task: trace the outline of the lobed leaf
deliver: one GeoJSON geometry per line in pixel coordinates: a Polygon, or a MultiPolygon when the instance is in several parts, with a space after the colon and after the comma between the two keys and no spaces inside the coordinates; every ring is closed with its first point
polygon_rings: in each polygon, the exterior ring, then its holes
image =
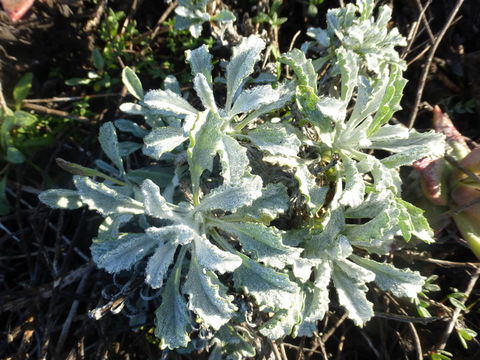
{"type": "Polygon", "coordinates": [[[158,244],[144,233],[119,234],[118,238],[112,240],[98,241],[98,240],[92,243],[91,250],[93,260],[97,266],[104,269],[110,273],[116,273],[122,270],[128,270],[143,258],[150,254],[151,250],[158,244]]]}
{"type": "Polygon", "coordinates": [[[301,145],[301,143],[292,126],[285,124],[266,123],[248,132],[248,139],[258,148],[272,155],[297,156],[301,145]]]}
{"type": "Polygon", "coordinates": [[[191,242],[198,235],[195,230],[188,226],[183,224],[176,224],[174,225],[169,225],[158,228],[159,227],[150,227],[145,230],[145,233],[150,237],[160,243],[167,242],[173,245],[185,245],[191,242]]]}
{"type": "Polygon", "coordinates": [[[294,248],[283,244],[282,239],[282,233],[278,230],[272,227],[267,227],[263,224],[244,222],[222,222],[219,226],[225,231],[237,237],[245,253],[253,255],[255,259],[267,265],[281,269],[288,264],[292,264],[295,259],[299,258],[302,249],[294,248]]]}
{"type": "Polygon", "coordinates": [[[185,53],[186,59],[190,64],[192,75],[194,78],[198,74],[202,74],[205,78],[210,86],[212,86],[212,77],[211,73],[213,69],[212,60],[212,55],[210,54],[206,45],[203,45],[198,48],[193,50],[187,50],[185,53]]]}
{"type": "Polygon", "coordinates": [[[205,169],[212,170],[213,163],[213,159],[219,150],[222,134],[221,127],[223,124],[223,119],[219,117],[219,115],[211,111],[207,111],[200,113],[194,126],[194,127],[190,133],[190,143],[187,152],[191,176],[192,186],[194,194],[199,193],[200,177],[205,169]]]}
{"type": "Polygon", "coordinates": [[[172,127],[158,127],[160,128],[153,129],[148,135],[144,137],[144,143],[143,152],[144,154],[157,160],[161,158],[162,155],[173,150],[184,142],[188,138],[184,135],[184,131],[180,128],[172,127]]]}
{"type": "Polygon", "coordinates": [[[342,263],[338,262],[334,264],[333,268],[332,277],[339,300],[340,304],[345,307],[348,313],[348,317],[358,326],[362,326],[374,315],[373,310],[373,304],[367,300],[366,295],[368,289],[364,282],[370,282],[374,280],[375,274],[366,270],[350,262],[344,262],[342,263]]]}
{"type": "MultiPolygon", "coordinates": [[[[163,285],[163,281],[167,273],[167,271],[174,259],[175,251],[177,247],[173,242],[167,242],[160,243],[154,253],[149,259],[145,270],[146,276],[145,281],[154,289],[160,289],[163,285]]],[[[151,235],[147,233],[147,234],[151,239],[151,235]]]]}
{"type": "Polygon", "coordinates": [[[365,193],[365,183],[362,176],[356,167],[356,163],[347,156],[341,158],[345,168],[343,176],[345,180],[345,188],[339,200],[340,204],[346,206],[355,207],[361,205],[364,199],[365,193]]]}
{"type": "Polygon", "coordinates": [[[419,133],[415,131],[411,131],[408,139],[386,142],[377,141],[370,146],[370,148],[381,149],[397,153],[381,160],[382,163],[389,168],[395,168],[406,165],[410,165],[415,161],[427,157],[434,158],[432,159],[443,157],[445,150],[445,139],[443,134],[439,134],[432,131],[424,133],[419,133]]]}
{"type": "Polygon", "coordinates": [[[197,206],[195,211],[202,211],[218,209],[225,211],[234,211],[242,206],[251,204],[253,201],[261,196],[262,182],[261,177],[255,176],[249,179],[245,179],[241,184],[235,185],[223,185],[213,190],[206,196],[202,200],[199,206],[197,206]]]}
{"type": "Polygon", "coordinates": [[[249,173],[250,168],[249,164],[249,160],[247,156],[247,149],[239,144],[235,139],[228,135],[224,135],[220,144],[219,150],[220,160],[222,168],[221,174],[224,180],[224,184],[229,185],[240,185],[245,175],[249,173]]]}
{"type": "Polygon", "coordinates": [[[247,124],[263,115],[268,113],[279,109],[285,106],[291,99],[294,92],[292,89],[292,83],[288,84],[281,84],[276,88],[271,90],[278,95],[274,95],[277,100],[267,103],[263,104],[253,111],[242,120],[240,124],[247,124]]]}
{"type": "Polygon", "coordinates": [[[388,82],[388,70],[386,67],[378,78],[373,79],[363,76],[359,76],[357,96],[356,102],[348,122],[350,126],[356,126],[365,119],[374,113],[378,110],[382,102],[389,83],[388,82]]]}
{"type": "Polygon", "coordinates": [[[289,52],[284,54],[283,53],[279,60],[292,68],[296,75],[298,80],[298,84],[311,88],[315,93],[317,90],[317,75],[314,69],[311,59],[307,59],[305,53],[298,49],[294,49],[289,52]]]}
{"type": "Polygon", "coordinates": [[[241,113],[247,113],[261,108],[262,106],[274,103],[279,100],[280,94],[276,91],[274,91],[271,85],[263,85],[261,86],[257,86],[251,89],[245,90],[241,92],[237,98],[236,98],[232,107],[228,113],[228,116],[231,117],[241,113]]]}
{"type": "Polygon", "coordinates": [[[371,135],[375,134],[381,127],[389,121],[395,112],[401,109],[400,102],[403,94],[403,90],[407,82],[402,76],[402,71],[400,66],[396,65],[392,65],[390,71],[389,82],[382,100],[374,117],[372,124],[368,130],[368,134],[371,135]]]}
{"type": "Polygon", "coordinates": [[[423,216],[424,211],[421,209],[399,198],[395,198],[396,202],[399,210],[400,210],[399,221],[399,226],[406,241],[409,241],[412,235],[416,236],[419,239],[428,243],[434,243],[433,235],[433,231],[424,215],[423,216]]]}
{"type": "Polygon", "coordinates": [[[276,340],[291,335],[295,338],[297,335],[296,326],[300,323],[302,318],[301,315],[304,304],[303,294],[299,291],[296,296],[291,308],[287,309],[282,309],[276,312],[270,319],[260,326],[259,330],[261,334],[267,337],[271,340],[276,340]]]}
{"type": "Polygon", "coordinates": [[[74,176],[74,183],[78,190],[78,192],[83,203],[87,205],[91,210],[95,210],[103,215],[126,214],[144,214],[143,204],[109,187],[102,183],[98,183],[87,177],[78,176],[74,176]]]}
{"type": "Polygon", "coordinates": [[[221,274],[228,272],[233,272],[241,265],[242,261],[238,255],[222,250],[213,244],[204,236],[195,236],[194,241],[195,255],[200,265],[210,270],[219,272],[221,274]]]}
{"type": "Polygon", "coordinates": [[[227,87],[226,104],[225,108],[228,113],[231,108],[235,95],[245,79],[253,72],[255,63],[259,61],[261,52],[265,46],[265,42],[260,37],[252,35],[247,38],[243,38],[239,45],[233,48],[233,54],[226,68],[227,74],[226,73],[227,87]]]}
{"type": "Polygon", "coordinates": [[[386,263],[381,263],[354,255],[353,254],[350,258],[359,265],[375,273],[375,281],[382,290],[387,291],[391,291],[394,296],[402,297],[416,298],[418,293],[422,291],[422,288],[425,282],[425,278],[421,276],[418,272],[414,272],[407,269],[396,269],[393,265],[386,263]]]}
{"type": "Polygon", "coordinates": [[[155,336],[160,339],[160,349],[168,348],[172,350],[178,348],[187,346],[190,340],[188,333],[192,326],[190,317],[187,308],[187,303],[179,291],[180,271],[181,261],[177,261],[176,267],[167,281],[162,294],[162,302],[155,312],[156,317],[155,326],[155,336]]]}
{"type": "Polygon", "coordinates": [[[210,110],[214,112],[218,111],[214,96],[213,91],[205,76],[200,73],[195,76],[194,81],[194,88],[197,94],[206,110],[210,110]]]}
{"type": "Polygon", "coordinates": [[[170,90],[162,90],[152,90],[147,93],[144,98],[144,103],[147,107],[160,113],[164,115],[194,115],[199,112],[193,107],[184,99],[179,95],[170,90]]]}
{"type": "Polygon", "coordinates": [[[325,186],[322,187],[317,185],[316,181],[316,177],[309,171],[307,165],[299,163],[295,170],[294,177],[298,181],[299,185],[299,190],[302,195],[304,195],[307,205],[309,209],[312,214],[316,213],[324,204],[327,194],[329,190],[329,187],[325,186]]]}
{"type": "Polygon", "coordinates": [[[316,266],[315,275],[314,287],[309,286],[305,286],[303,290],[305,295],[304,306],[302,313],[302,321],[298,329],[298,336],[312,336],[313,332],[318,330],[317,323],[318,321],[323,319],[328,309],[329,301],[329,291],[328,287],[331,281],[332,267],[330,261],[323,260],[316,266]]]}
{"type": "Polygon", "coordinates": [[[341,94],[340,98],[344,103],[348,104],[352,96],[354,90],[357,85],[359,68],[360,61],[359,56],[352,51],[349,51],[342,47],[339,47],[335,52],[336,57],[337,55],[338,66],[340,70],[341,78],[341,94]]]}
{"type": "Polygon", "coordinates": [[[262,195],[253,201],[251,205],[245,205],[239,208],[235,213],[234,217],[248,221],[256,221],[267,225],[280,214],[283,214],[288,208],[289,196],[286,187],[281,184],[269,184],[264,188],[262,190],[262,195]]]}
{"type": "Polygon", "coordinates": [[[227,295],[227,289],[213,272],[203,269],[194,256],[190,263],[190,268],[187,275],[187,279],[183,287],[183,292],[189,296],[189,309],[197,314],[207,326],[211,327],[216,330],[220,328],[229,321],[238,309],[232,302],[234,297],[227,295]]]}
{"type": "Polygon", "coordinates": [[[282,273],[277,272],[270,268],[262,265],[250,259],[245,257],[241,266],[233,273],[233,279],[235,287],[244,289],[246,293],[254,297],[258,305],[274,309],[289,309],[294,303],[299,288],[295,283],[290,281],[287,275],[282,273]]]}

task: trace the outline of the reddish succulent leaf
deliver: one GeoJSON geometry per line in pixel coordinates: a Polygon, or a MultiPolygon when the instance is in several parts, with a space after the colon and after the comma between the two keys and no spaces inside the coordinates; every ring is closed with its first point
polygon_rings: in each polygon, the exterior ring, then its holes
{"type": "Polygon", "coordinates": [[[447,143],[452,147],[453,151],[452,156],[457,160],[459,160],[466,156],[470,151],[469,147],[466,143],[464,138],[461,134],[456,128],[449,117],[448,114],[444,113],[438,105],[435,105],[433,112],[433,126],[436,131],[444,134],[447,138],[447,143]]]}
{"type": "Polygon", "coordinates": [[[23,16],[33,4],[35,0],[0,0],[5,11],[12,21],[15,22],[22,18],[23,16]]]}
{"type": "Polygon", "coordinates": [[[464,208],[463,213],[467,214],[471,218],[477,223],[480,224],[480,191],[470,186],[463,184],[459,184],[451,193],[451,197],[453,201],[453,209],[464,208]],[[478,199],[479,203],[473,203],[478,199]]]}
{"type": "MultiPolygon", "coordinates": [[[[459,166],[470,171],[475,174],[480,176],[480,148],[476,148],[458,162],[459,166]]],[[[455,169],[450,177],[450,183],[456,185],[460,181],[466,184],[473,181],[468,179],[469,177],[465,172],[460,169],[455,169]]],[[[480,187],[480,184],[477,184],[477,188],[480,187]]]]}
{"type": "Polygon", "coordinates": [[[461,160],[459,164],[463,167],[468,169],[474,173],[480,173],[480,148],[475,148],[464,158],[461,160]]]}
{"type": "Polygon", "coordinates": [[[422,190],[426,198],[430,200],[433,204],[444,206],[448,204],[448,197],[445,182],[445,159],[439,159],[433,160],[429,158],[425,158],[414,162],[413,167],[420,173],[421,179],[422,190]]]}

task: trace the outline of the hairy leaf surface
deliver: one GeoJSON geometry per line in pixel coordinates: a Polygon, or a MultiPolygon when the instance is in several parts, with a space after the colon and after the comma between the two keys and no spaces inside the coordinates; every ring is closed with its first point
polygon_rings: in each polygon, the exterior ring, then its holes
{"type": "Polygon", "coordinates": [[[189,296],[189,309],[195,312],[203,321],[207,325],[217,330],[229,321],[233,315],[238,309],[232,302],[234,297],[227,295],[227,289],[213,272],[203,269],[198,263],[196,258],[193,258],[190,264],[190,268],[187,276],[187,280],[184,284],[183,288],[183,292],[189,296]]]}

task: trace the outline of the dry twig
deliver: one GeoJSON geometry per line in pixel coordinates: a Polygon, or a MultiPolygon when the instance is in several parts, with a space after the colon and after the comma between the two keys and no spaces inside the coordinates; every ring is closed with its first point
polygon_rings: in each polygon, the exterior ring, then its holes
{"type": "MultiPolygon", "coordinates": [[[[423,360],[423,352],[421,342],[417,331],[413,323],[412,322],[408,322],[408,326],[411,333],[415,348],[418,360],[423,360]]],[[[387,297],[396,305],[400,312],[406,316],[408,316],[407,312],[403,309],[399,303],[391,294],[387,293],[386,292],[387,297]]]]}
{"type": "Polygon", "coordinates": [[[85,123],[91,123],[91,120],[83,116],[81,116],[73,115],[67,112],[59,110],[49,108],[41,105],[30,103],[22,103],[22,107],[49,115],[53,115],[68,118],[77,121],[85,123]]]}
{"type": "Polygon", "coordinates": [[[178,2],[174,1],[168,7],[160,17],[150,37],[150,39],[149,43],[150,43],[156,38],[159,33],[162,26],[162,24],[171,13],[176,7],[178,2]]]}
{"type": "Polygon", "coordinates": [[[417,20],[414,23],[414,24],[407,37],[408,41],[407,45],[402,52],[401,57],[403,59],[407,56],[410,51],[411,48],[416,39],[417,35],[420,25],[420,21],[422,17],[423,17],[425,12],[431,3],[431,0],[429,0],[426,4],[421,10],[417,20]]]}
{"type": "Polygon", "coordinates": [[[62,102],[66,102],[83,100],[96,99],[94,98],[116,97],[121,95],[118,93],[106,93],[104,94],[97,94],[81,96],[61,97],[56,97],[40,99],[26,99],[21,102],[24,103],[41,103],[62,102]]]}
{"type": "MultiPolygon", "coordinates": [[[[447,342],[454,328],[461,313],[462,309],[457,306],[454,311],[450,321],[447,326],[442,336],[437,349],[441,350],[445,348],[447,342]]],[[[474,287],[478,280],[480,276],[480,267],[472,275],[465,291],[464,290],[465,297],[460,301],[464,304],[468,299],[473,290],[474,287]]]]}
{"type": "Polygon", "coordinates": [[[418,113],[419,107],[425,86],[430,67],[437,49],[447,31],[450,27],[456,15],[460,9],[464,1],[465,0],[457,0],[457,1],[446,23],[435,40],[430,50],[428,57],[421,75],[412,111],[410,115],[408,123],[408,127],[411,129],[415,122],[418,113]]]}
{"type": "Polygon", "coordinates": [[[421,0],[416,0],[417,5],[420,11],[420,16],[426,30],[430,39],[430,42],[434,44],[435,38],[432,32],[429,24],[427,19],[425,15],[426,9],[430,3],[432,1],[427,2],[425,9],[424,8],[420,1],[421,0]]]}

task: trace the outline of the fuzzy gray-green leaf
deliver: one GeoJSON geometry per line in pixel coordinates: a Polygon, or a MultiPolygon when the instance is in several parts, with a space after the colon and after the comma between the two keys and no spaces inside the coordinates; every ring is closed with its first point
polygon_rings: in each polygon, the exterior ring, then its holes
{"type": "Polygon", "coordinates": [[[412,235],[416,236],[419,239],[428,243],[434,243],[433,232],[427,220],[424,215],[424,211],[421,209],[399,198],[395,199],[397,207],[400,212],[399,219],[399,226],[406,241],[409,241],[412,235]]]}
{"type": "Polygon", "coordinates": [[[281,184],[269,184],[264,188],[262,190],[262,195],[258,198],[250,205],[244,206],[238,209],[233,217],[250,221],[255,221],[263,223],[267,225],[280,214],[282,214],[287,211],[289,198],[287,188],[281,184]]]}
{"type": "Polygon", "coordinates": [[[382,103],[388,84],[388,70],[386,68],[378,79],[371,80],[363,76],[359,76],[357,97],[355,105],[349,119],[349,123],[359,124],[363,120],[377,111],[382,103]]]}
{"type": "Polygon", "coordinates": [[[103,215],[118,214],[128,213],[129,214],[144,214],[143,205],[139,202],[129,197],[124,195],[102,183],[98,183],[87,177],[75,176],[74,179],[74,183],[77,188],[83,203],[87,205],[90,209],[98,211],[103,215]]]}
{"type": "Polygon", "coordinates": [[[359,68],[359,63],[360,61],[358,55],[353,52],[341,47],[336,50],[336,54],[338,61],[338,67],[340,68],[341,78],[341,100],[348,104],[352,96],[354,90],[357,84],[357,79],[359,68]]]}
{"type": "Polygon", "coordinates": [[[116,133],[115,128],[112,122],[107,122],[100,127],[98,139],[102,148],[104,152],[116,167],[123,173],[123,162],[120,153],[119,145],[118,140],[116,133]]]}
{"type": "Polygon", "coordinates": [[[179,95],[175,93],[170,90],[152,90],[146,93],[144,98],[144,102],[150,109],[155,110],[164,115],[194,115],[199,112],[193,107],[184,99],[179,95]]]}
{"type": "Polygon", "coordinates": [[[189,271],[187,275],[187,279],[183,287],[183,292],[189,296],[189,309],[195,312],[205,324],[217,330],[229,321],[233,315],[238,309],[232,302],[234,297],[227,294],[227,289],[213,272],[203,269],[199,264],[195,256],[191,261],[189,271]]]}
{"type": "Polygon", "coordinates": [[[272,155],[297,156],[301,143],[293,127],[286,124],[277,124],[267,123],[250,131],[248,135],[249,140],[258,148],[272,155]]]}
{"type": "Polygon", "coordinates": [[[101,241],[110,240],[114,240],[118,238],[120,233],[120,227],[132,219],[133,215],[129,214],[124,214],[120,215],[114,215],[106,217],[99,227],[97,237],[101,241]]]}
{"type": "Polygon", "coordinates": [[[315,271],[315,278],[313,287],[306,285],[303,290],[305,294],[304,306],[302,316],[303,320],[298,329],[298,336],[312,336],[313,332],[317,330],[317,322],[323,319],[327,311],[330,302],[329,297],[329,289],[328,287],[331,281],[332,268],[331,261],[323,260],[317,264],[315,271]]]}
{"type": "Polygon", "coordinates": [[[425,278],[418,273],[407,269],[396,269],[393,265],[386,263],[381,263],[354,255],[350,257],[355,263],[375,273],[375,282],[383,291],[391,291],[394,296],[401,297],[416,298],[417,294],[422,291],[422,287],[425,282],[425,278]]]}
{"type": "Polygon", "coordinates": [[[231,185],[236,185],[240,184],[245,174],[249,172],[250,168],[249,164],[249,160],[247,156],[247,149],[239,144],[235,139],[228,135],[223,135],[219,151],[222,169],[221,174],[224,180],[224,184],[231,185]]]}
{"type": "Polygon", "coordinates": [[[337,292],[340,304],[345,307],[348,313],[348,317],[358,326],[362,326],[366,322],[374,315],[373,310],[373,304],[367,300],[366,295],[368,289],[364,282],[373,281],[375,277],[374,273],[364,270],[359,272],[360,267],[350,262],[346,261],[334,265],[334,270],[332,274],[333,281],[337,292]]]}
{"type": "Polygon", "coordinates": [[[274,103],[279,100],[279,93],[273,90],[272,85],[265,85],[261,86],[257,86],[247,90],[242,91],[235,101],[231,109],[228,114],[229,117],[242,113],[247,113],[251,111],[256,110],[260,108],[265,105],[269,104],[274,103]]]}
{"type": "Polygon", "coordinates": [[[61,209],[76,209],[81,207],[84,205],[81,200],[81,198],[78,191],[62,189],[52,189],[40,193],[39,198],[40,201],[52,208],[61,209]]]}
{"type": "Polygon", "coordinates": [[[296,75],[298,79],[298,84],[310,87],[315,93],[317,90],[317,75],[314,69],[311,59],[307,59],[305,53],[298,49],[294,49],[288,53],[283,54],[279,61],[286,64],[292,68],[296,75]]]}
{"type": "Polygon", "coordinates": [[[222,137],[221,125],[223,125],[223,121],[219,116],[219,115],[211,111],[206,111],[199,114],[196,122],[190,134],[190,144],[187,152],[192,181],[192,186],[194,193],[199,191],[199,185],[200,177],[205,169],[211,170],[213,165],[213,159],[219,150],[222,137]]]}
{"type": "Polygon", "coordinates": [[[154,217],[161,218],[169,218],[173,217],[173,213],[171,209],[168,205],[166,201],[161,194],[158,186],[150,180],[148,179],[142,183],[141,190],[144,200],[144,205],[146,214],[154,217]]]}
{"type": "Polygon", "coordinates": [[[141,138],[145,137],[149,132],[145,129],[141,127],[136,123],[130,120],[124,119],[119,119],[114,121],[115,126],[121,131],[130,133],[135,136],[141,138]]]}
{"type": "Polygon", "coordinates": [[[378,129],[389,121],[395,111],[401,110],[401,106],[399,104],[402,97],[403,90],[407,82],[402,76],[402,69],[397,65],[393,65],[386,91],[381,104],[375,115],[373,122],[369,130],[369,135],[375,134],[378,129]]]}
{"type": "Polygon", "coordinates": [[[160,243],[154,253],[149,259],[145,270],[146,276],[145,280],[152,288],[157,289],[162,287],[164,279],[167,273],[169,267],[173,261],[175,253],[177,246],[167,241],[163,243],[160,243]]]}
{"type": "Polygon", "coordinates": [[[162,295],[162,302],[155,312],[156,318],[155,325],[155,333],[156,337],[160,338],[160,349],[168,348],[172,350],[181,347],[186,347],[190,340],[188,333],[191,328],[191,322],[184,297],[180,294],[179,287],[179,277],[178,270],[174,269],[165,286],[162,295]]]}
{"type": "Polygon", "coordinates": [[[210,54],[206,45],[202,45],[202,46],[196,49],[186,51],[186,59],[190,64],[192,75],[195,76],[202,73],[210,86],[212,85],[212,78],[211,73],[213,68],[212,61],[212,55],[210,54]]]}
{"type": "Polygon", "coordinates": [[[200,265],[210,270],[218,272],[222,274],[228,272],[233,272],[241,265],[242,261],[238,255],[220,249],[220,248],[213,244],[205,237],[196,236],[194,239],[195,255],[200,265]]]}
{"type": "Polygon", "coordinates": [[[144,233],[132,233],[130,234],[124,234],[113,240],[97,241],[93,243],[91,247],[92,257],[95,263],[98,267],[102,268],[111,273],[115,273],[120,271],[129,269],[136,263],[148,255],[149,255],[151,250],[158,244],[144,233]]]}
{"type": "Polygon", "coordinates": [[[296,327],[301,321],[301,315],[304,304],[304,299],[303,294],[299,291],[295,296],[292,306],[288,309],[282,309],[277,311],[270,319],[260,326],[259,330],[261,334],[267,337],[271,340],[276,340],[289,335],[296,337],[297,335],[296,327]]]}
{"type": "Polygon", "coordinates": [[[206,78],[203,74],[200,73],[195,76],[194,81],[194,88],[197,95],[200,99],[204,107],[214,112],[218,112],[217,105],[216,105],[213,91],[206,78]]]}
{"type": "Polygon", "coordinates": [[[281,269],[288,264],[292,264],[300,255],[303,249],[294,248],[283,244],[282,239],[282,233],[278,230],[272,227],[267,227],[262,224],[243,222],[245,223],[237,222],[224,222],[220,227],[225,231],[236,236],[242,246],[244,252],[251,254],[259,261],[267,265],[281,269]]]}
{"type": "Polygon", "coordinates": [[[254,297],[258,305],[275,309],[288,309],[293,305],[298,291],[298,287],[295,283],[290,281],[287,275],[282,273],[277,272],[270,268],[262,265],[248,258],[244,258],[243,263],[233,274],[233,279],[235,287],[244,289],[246,293],[254,297]]]}
{"type": "Polygon", "coordinates": [[[251,204],[256,199],[261,196],[262,182],[261,178],[257,176],[250,178],[237,185],[223,185],[213,190],[206,196],[202,200],[200,204],[196,209],[196,211],[202,211],[218,209],[226,211],[233,211],[242,206],[251,204]]]}
{"type": "Polygon", "coordinates": [[[231,59],[227,66],[226,72],[227,86],[226,110],[230,111],[235,94],[246,78],[253,72],[255,63],[260,60],[260,54],[265,46],[265,42],[259,37],[253,35],[247,38],[243,38],[239,45],[233,48],[233,54],[231,59]]]}
{"type": "Polygon", "coordinates": [[[389,168],[396,168],[400,166],[412,164],[415,161],[425,157],[429,157],[433,159],[443,157],[445,150],[445,138],[443,134],[436,133],[432,131],[424,133],[420,133],[412,130],[409,135],[408,139],[402,139],[386,141],[376,141],[369,147],[375,149],[380,149],[394,152],[395,154],[381,160],[382,163],[389,168]]]}
{"type": "Polygon", "coordinates": [[[365,194],[365,183],[362,176],[359,172],[356,166],[356,163],[348,157],[342,157],[345,169],[344,175],[345,181],[345,188],[343,192],[339,201],[341,205],[353,207],[359,206],[363,202],[365,194]]]}
{"type": "Polygon", "coordinates": [[[144,146],[143,150],[144,154],[158,160],[163,154],[171,151],[184,142],[188,138],[184,135],[184,131],[180,128],[172,127],[160,127],[152,130],[144,139],[144,146]]]}

